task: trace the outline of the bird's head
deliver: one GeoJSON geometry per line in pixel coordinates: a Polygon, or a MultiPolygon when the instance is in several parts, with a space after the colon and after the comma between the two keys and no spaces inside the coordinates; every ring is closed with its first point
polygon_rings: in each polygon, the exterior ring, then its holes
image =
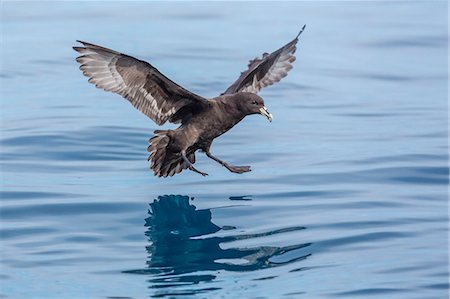
{"type": "Polygon", "coordinates": [[[259,114],[260,114],[266,117],[271,122],[273,118],[272,114],[268,111],[264,104],[264,100],[259,96],[257,94],[246,92],[242,92],[238,94],[240,94],[241,98],[239,102],[240,104],[240,108],[246,115],[259,114]]]}

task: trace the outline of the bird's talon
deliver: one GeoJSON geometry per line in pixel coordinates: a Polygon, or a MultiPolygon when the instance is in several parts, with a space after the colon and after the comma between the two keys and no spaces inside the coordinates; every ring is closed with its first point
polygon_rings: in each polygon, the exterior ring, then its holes
{"type": "Polygon", "coordinates": [[[200,172],[202,171],[195,170],[195,171],[205,177],[208,176],[208,173],[200,172]]]}

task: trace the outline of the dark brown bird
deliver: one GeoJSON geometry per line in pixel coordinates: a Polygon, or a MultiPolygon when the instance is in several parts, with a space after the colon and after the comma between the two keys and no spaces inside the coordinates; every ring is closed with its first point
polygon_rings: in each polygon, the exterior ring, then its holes
{"type": "Polygon", "coordinates": [[[151,168],[156,176],[162,177],[173,176],[185,169],[189,169],[204,176],[208,175],[196,169],[193,165],[195,161],[195,152],[200,149],[210,158],[216,161],[233,173],[242,173],[250,171],[250,166],[233,166],[212,155],[210,149],[213,140],[226,132],[242,120],[245,116],[255,114],[262,114],[272,121],[272,116],[264,105],[263,99],[256,94],[260,90],[279,81],[286,76],[295,60],[294,54],[299,35],[304,31],[305,25],[295,38],[284,46],[270,54],[264,53],[262,58],[255,58],[249,62],[248,67],[232,85],[218,97],[207,99],[188,91],[166,77],[149,63],[121,53],[99,46],[85,42],[79,41],[84,47],[72,47],[81,54],[76,60],[81,64],[80,68],[85,76],[89,77],[89,82],[95,84],[99,88],[119,94],[129,101],[132,105],[159,125],[169,122],[182,124],[175,130],[155,130],[155,136],[150,139],[148,150],[150,152],[151,168]]]}

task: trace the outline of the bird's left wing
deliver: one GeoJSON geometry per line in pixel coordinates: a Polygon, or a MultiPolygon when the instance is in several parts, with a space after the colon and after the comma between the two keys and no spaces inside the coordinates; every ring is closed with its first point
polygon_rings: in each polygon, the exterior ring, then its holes
{"type": "Polygon", "coordinates": [[[296,59],[294,55],[298,38],[305,28],[305,25],[303,27],[296,37],[296,38],[279,49],[270,54],[266,53],[263,54],[262,58],[257,58],[250,60],[247,71],[242,72],[240,76],[223,94],[229,94],[239,92],[245,92],[258,93],[263,88],[278,82],[287,75],[288,71],[292,69],[292,64],[296,59]]]}
{"type": "Polygon", "coordinates": [[[206,99],[187,90],[177,84],[166,77],[150,64],[146,62],[124,54],[99,46],[85,42],[79,41],[84,47],[72,47],[81,54],[76,60],[81,64],[80,68],[85,76],[90,77],[89,82],[94,84],[99,88],[116,93],[124,97],[136,108],[158,124],[161,125],[168,121],[174,123],[182,122],[209,105],[206,99]]]}

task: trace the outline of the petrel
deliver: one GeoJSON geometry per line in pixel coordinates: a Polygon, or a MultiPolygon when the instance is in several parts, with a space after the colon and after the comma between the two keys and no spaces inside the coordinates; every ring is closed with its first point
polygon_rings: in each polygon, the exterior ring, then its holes
{"type": "Polygon", "coordinates": [[[219,163],[233,173],[243,173],[251,171],[250,166],[233,166],[212,155],[210,150],[213,140],[229,130],[248,115],[261,114],[272,122],[272,115],[265,106],[263,99],[256,94],[263,88],[280,81],[293,68],[292,64],[295,60],[296,43],[305,26],[301,30],[293,40],[270,54],[264,53],[261,58],[256,58],[249,61],[248,68],[240,74],[239,78],[218,97],[207,99],[185,89],[165,76],[149,63],[107,48],[81,41],[76,41],[83,45],[72,48],[81,54],[75,60],[81,64],[80,69],[85,76],[89,77],[89,82],[102,89],[119,94],[130,102],[133,106],[146,115],[158,125],[162,125],[167,122],[181,124],[176,130],[154,130],[154,136],[149,141],[148,150],[150,154],[151,168],[157,177],[166,177],[175,175],[187,168],[204,176],[208,175],[194,167],[196,150],[201,150],[210,158],[219,163]]]}

